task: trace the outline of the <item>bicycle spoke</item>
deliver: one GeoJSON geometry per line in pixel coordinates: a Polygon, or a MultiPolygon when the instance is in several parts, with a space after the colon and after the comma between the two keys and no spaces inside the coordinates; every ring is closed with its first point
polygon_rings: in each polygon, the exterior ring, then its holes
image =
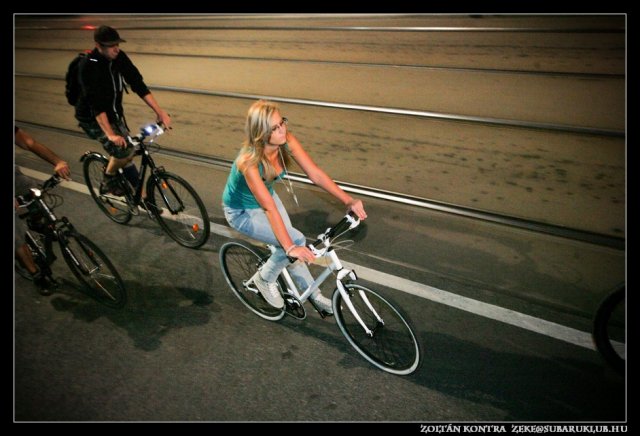
{"type": "MultiPolygon", "coordinates": [[[[260,264],[261,255],[239,243],[231,242],[224,245],[220,251],[220,258],[223,272],[228,283],[234,293],[246,307],[261,317],[273,321],[281,319],[285,313],[283,309],[275,308],[268,303],[266,301],[259,292],[252,291],[245,285],[250,278],[254,276],[260,264]]],[[[277,281],[282,289],[284,285],[280,279],[277,281]]]]}
{"type": "Polygon", "coordinates": [[[115,196],[111,194],[100,195],[100,184],[102,183],[104,175],[104,169],[107,164],[106,158],[91,155],[84,158],[83,169],[86,184],[92,197],[98,206],[100,210],[112,220],[120,224],[125,224],[130,221],[132,214],[126,198],[115,196]]]}
{"type": "Polygon", "coordinates": [[[149,189],[151,198],[148,206],[155,215],[163,229],[175,240],[182,245],[192,248],[198,248],[206,242],[209,236],[209,220],[204,205],[190,185],[179,177],[172,174],[164,173],[158,183],[152,183],[149,189]]]}
{"type": "Polygon", "coordinates": [[[85,285],[88,294],[99,302],[113,308],[121,308],[126,303],[126,291],[119,275],[109,260],[95,244],[85,237],[76,233],[70,233],[60,240],[63,256],[65,260],[78,280],[85,285]]]}
{"type": "Polygon", "coordinates": [[[405,375],[415,371],[419,363],[419,348],[414,334],[404,318],[400,314],[386,299],[369,289],[356,285],[348,284],[350,299],[355,311],[371,332],[371,335],[364,329],[339,293],[334,296],[334,309],[339,327],[345,336],[358,352],[379,368],[392,373],[405,375]]]}

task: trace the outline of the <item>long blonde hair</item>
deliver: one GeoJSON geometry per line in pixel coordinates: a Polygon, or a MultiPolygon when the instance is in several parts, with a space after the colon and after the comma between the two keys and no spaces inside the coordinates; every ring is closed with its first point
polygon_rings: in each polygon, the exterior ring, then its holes
{"type": "MultiPolygon", "coordinates": [[[[252,104],[248,111],[245,126],[245,133],[246,137],[236,160],[239,171],[243,173],[248,168],[254,165],[263,164],[264,172],[263,176],[265,180],[270,181],[277,177],[276,170],[266,157],[264,152],[265,146],[268,142],[272,132],[269,122],[274,112],[279,111],[279,106],[275,103],[264,100],[259,100],[252,104]]],[[[289,154],[286,150],[279,150],[285,166],[289,165],[291,160],[289,154]]]]}

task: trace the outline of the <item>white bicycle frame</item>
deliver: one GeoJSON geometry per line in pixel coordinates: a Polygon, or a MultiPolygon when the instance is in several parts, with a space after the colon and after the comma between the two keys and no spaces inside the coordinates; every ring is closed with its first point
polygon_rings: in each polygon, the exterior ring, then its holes
{"type": "MultiPolygon", "coordinates": [[[[336,280],[336,286],[347,306],[355,318],[365,331],[369,338],[373,336],[372,330],[368,328],[353,305],[350,297],[342,281],[344,278],[348,277],[352,280],[358,280],[355,271],[345,268],[338,257],[336,251],[331,247],[331,243],[326,232],[317,237],[325,247],[318,249],[312,244],[308,246],[317,259],[329,259],[329,264],[307,289],[301,295],[286,267],[283,269],[282,274],[289,292],[293,295],[303,304],[320,286],[334,271],[337,271],[336,280]]],[[[381,324],[385,324],[383,320],[375,310],[368,299],[365,292],[359,291],[362,299],[381,324]]],[[[272,254],[276,251],[276,247],[270,244],[266,244],[272,254]]],[[[355,227],[359,224],[359,220],[353,219],[350,229],[355,227]]]]}

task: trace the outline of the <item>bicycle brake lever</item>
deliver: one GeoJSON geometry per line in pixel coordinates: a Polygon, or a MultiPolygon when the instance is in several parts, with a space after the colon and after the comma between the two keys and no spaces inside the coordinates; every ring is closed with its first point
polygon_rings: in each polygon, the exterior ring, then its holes
{"type": "Polygon", "coordinates": [[[61,179],[57,174],[54,174],[54,175],[45,181],[42,186],[42,190],[45,191],[55,186],[60,183],[61,179]]]}

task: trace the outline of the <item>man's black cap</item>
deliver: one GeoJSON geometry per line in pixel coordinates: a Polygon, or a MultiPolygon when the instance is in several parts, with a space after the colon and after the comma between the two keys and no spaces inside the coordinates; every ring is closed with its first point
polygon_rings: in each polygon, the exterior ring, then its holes
{"type": "Polygon", "coordinates": [[[113,46],[122,42],[126,42],[127,40],[121,39],[117,31],[111,27],[103,25],[97,28],[94,33],[94,41],[104,46],[113,46]]]}

